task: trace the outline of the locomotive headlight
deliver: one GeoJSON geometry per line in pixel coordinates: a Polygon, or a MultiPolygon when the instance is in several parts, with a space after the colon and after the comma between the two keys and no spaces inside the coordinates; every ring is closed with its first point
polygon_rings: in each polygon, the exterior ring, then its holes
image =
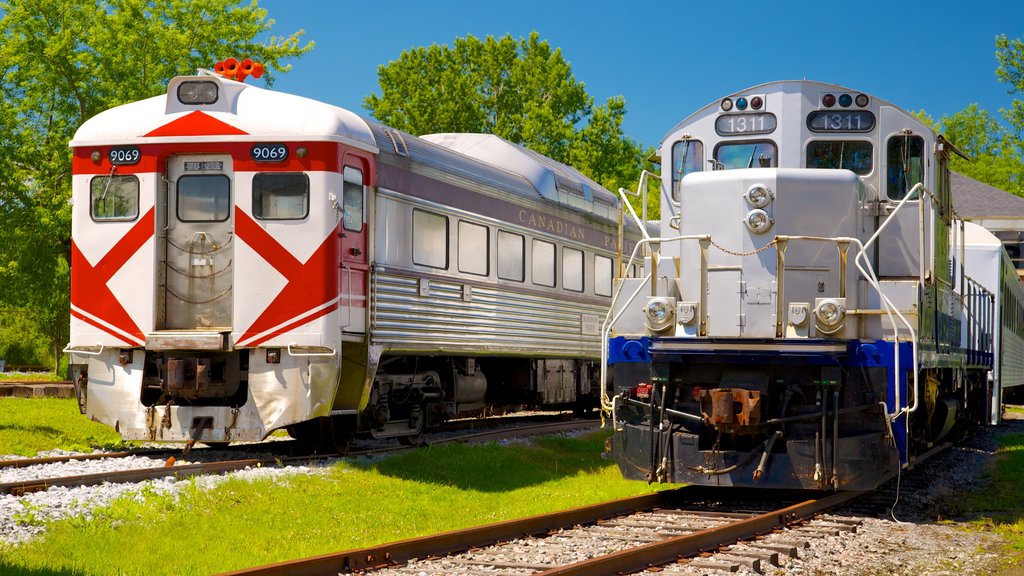
{"type": "Polygon", "coordinates": [[[815,311],[815,315],[818,321],[823,325],[827,327],[835,327],[843,322],[846,313],[844,303],[844,299],[820,299],[816,302],[815,311]]]}
{"type": "Polygon", "coordinates": [[[694,302],[682,302],[678,303],[676,312],[677,322],[684,325],[689,325],[694,323],[697,317],[697,311],[698,303],[694,302]]]}
{"type": "Polygon", "coordinates": [[[745,219],[745,222],[748,228],[753,232],[757,234],[765,233],[772,227],[773,221],[769,214],[765,211],[761,209],[754,209],[748,213],[745,219]]]}
{"type": "Polygon", "coordinates": [[[659,332],[664,330],[670,326],[673,322],[674,310],[674,298],[666,297],[654,297],[649,300],[644,309],[647,321],[647,327],[654,332],[659,332]]]}
{"type": "Polygon", "coordinates": [[[218,99],[218,92],[219,88],[217,82],[207,81],[187,81],[181,83],[178,87],[177,92],[178,100],[184,104],[202,105],[215,103],[218,99]]]}
{"type": "Polygon", "coordinates": [[[745,198],[750,205],[755,208],[765,208],[772,200],[772,193],[767,187],[761,184],[756,184],[747,189],[745,194],[745,198]]]}

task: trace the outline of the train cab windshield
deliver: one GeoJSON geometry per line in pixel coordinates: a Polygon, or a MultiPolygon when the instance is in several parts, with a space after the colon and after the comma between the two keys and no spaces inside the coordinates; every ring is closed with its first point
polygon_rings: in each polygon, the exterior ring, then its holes
{"type": "Polygon", "coordinates": [[[715,169],[769,168],[777,166],[777,147],[773,142],[767,141],[757,142],[739,142],[718,145],[715,152],[715,169]]]}
{"type": "Polygon", "coordinates": [[[806,154],[806,168],[833,169],[848,169],[861,176],[869,174],[872,170],[872,146],[870,142],[853,140],[839,141],[834,140],[814,141],[808,143],[806,154]]]}

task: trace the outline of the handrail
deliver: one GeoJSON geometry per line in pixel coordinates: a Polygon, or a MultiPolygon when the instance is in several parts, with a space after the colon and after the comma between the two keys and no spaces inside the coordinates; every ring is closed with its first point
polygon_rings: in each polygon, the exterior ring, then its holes
{"type": "Polygon", "coordinates": [[[106,347],[102,344],[97,344],[99,351],[94,351],[83,349],[85,348],[72,347],[71,343],[69,342],[62,351],[62,353],[72,353],[93,356],[101,355],[106,347]]]}
{"type": "Polygon", "coordinates": [[[297,357],[332,357],[338,353],[334,348],[322,346],[300,346],[295,343],[289,343],[287,346],[287,351],[290,356],[297,357]],[[297,348],[310,348],[308,349],[319,348],[330,350],[323,352],[293,352],[293,346],[297,348]]]}

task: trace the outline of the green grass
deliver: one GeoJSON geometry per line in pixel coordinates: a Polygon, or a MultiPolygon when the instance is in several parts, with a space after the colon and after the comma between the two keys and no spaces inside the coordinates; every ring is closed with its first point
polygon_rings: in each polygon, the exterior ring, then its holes
{"type": "Polygon", "coordinates": [[[986,474],[991,482],[982,489],[958,497],[956,502],[950,503],[948,512],[953,516],[968,520],[969,528],[993,532],[1003,537],[1008,544],[1000,563],[1012,570],[1006,573],[1020,574],[1015,570],[1024,564],[1024,492],[1021,488],[1021,480],[1024,476],[1024,434],[1008,434],[1000,437],[1000,445],[994,465],[986,474]]]}
{"type": "Polygon", "coordinates": [[[1024,414],[1024,406],[1014,405],[1008,405],[1004,404],[1005,409],[1007,412],[1019,414],[1024,414]]]}
{"type": "Polygon", "coordinates": [[[45,538],[17,547],[0,548],[0,573],[32,575],[59,573],[84,574],[205,574],[331,552],[573,507],[657,490],[643,483],[624,481],[614,465],[600,458],[606,433],[597,433],[583,439],[543,439],[529,445],[456,445],[428,448],[370,463],[360,461],[341,463],[322,476],[296,476],[282,485],[266,481],[230,480],[208,492],[191,487],[178,499],[150,494],[143,500],[122,498],[91,521],[74,520],[52,523],[45,538]]]}
{"type": "Polygon", "coordinates": [[[97,448],[115,448],[124,446],[120,436],[110,427],[91,421],[79,412],[76,399],[37,398],[31,399],[5,397],[0,399],[0,455],[16,454],[29,457],[41,451],[56,449],[87,451],[97,448]]]}
{"type": "Polygon", "coordinates": [[[0,382],[56,382],[64,380],[52,372],[0,372],[0,382]]]}

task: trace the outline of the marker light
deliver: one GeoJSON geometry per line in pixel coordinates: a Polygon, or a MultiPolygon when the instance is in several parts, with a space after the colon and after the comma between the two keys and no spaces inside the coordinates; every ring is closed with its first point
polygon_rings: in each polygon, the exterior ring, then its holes
{"type": "Polygon", "coordinates": [[[721,103],[721,109],[727,112],[733,109],[733,101],[729,98],[724,98],[721,103]]]}
{"type": "Polygon", "coordinates": [[[822,104],[826,107],[831,107],[835,105],[836,101],[836,97],[832,94],[827,94],[822,97],[822,104]]]}
{"type": "Polygon", "coordinates": [[[745,223],[750,230],[757,234],[765,233],[771,228],[773,223],[772,219],[768,213],[761,209],[757,209],[750,211],[745,219],[745,223]]]}
{"type": "Polygon", "coordinates": [[[848,107],[852,104],[853,98],[848,94],[843,94],[838,97],[838,102],[841,107],[848,107]]]}
{"type": "Polygon", "coordinates": [[[761,109],[763,105],[763,99],[759,96],[753,96],[750,101],[750,105],[752,109],[757,110],[761,109]]]}
{"type": "Polygon", "coordinates": [[[742,97],[741,97],[736,100],[736,106],[738,110],[744,110],[747,108],[748,102],[746,98],[742,97]]]}
{"type": "Polygon", "coordinates": [[[672,324],[673,320],[674,306],[674,298],[660,297],[654,297],[650,299],[645,307],[645,312],[648,327],[651,331],[658,332],[662,331],[672,324]]]}
{"type": "Polygon", "coordinates": [[[205,81],[186,81],[179,84],[177,91],[178,100],[184,104],[202,105],[215,103],[218,99],[219,95],[219,88],[217,82],[205,81]]]}
{"type": "Polygon", "coordinates": [[[772,193],[763,185],[759,184],[755,184],[748,189],[745,194],[745,198],[750,205],[755,208],[764,208],[772,201],[772,193]]]}
{"type": "Polygon", "coordinates": [[[868,96],[864,94],[860,94],[856,96],[855,102],[857,106],[862,108],[867,106],[869,102],[868,96]]]}
{"type": "Polygon", "coordinates": [[[820,323],[828,327],[834,327],[840,324],[843,320],[845,316],[845,310],[843,304],[836,300],[832,299],[823,299],[817,305],[815,309],[815,315],[820,323]]]}

